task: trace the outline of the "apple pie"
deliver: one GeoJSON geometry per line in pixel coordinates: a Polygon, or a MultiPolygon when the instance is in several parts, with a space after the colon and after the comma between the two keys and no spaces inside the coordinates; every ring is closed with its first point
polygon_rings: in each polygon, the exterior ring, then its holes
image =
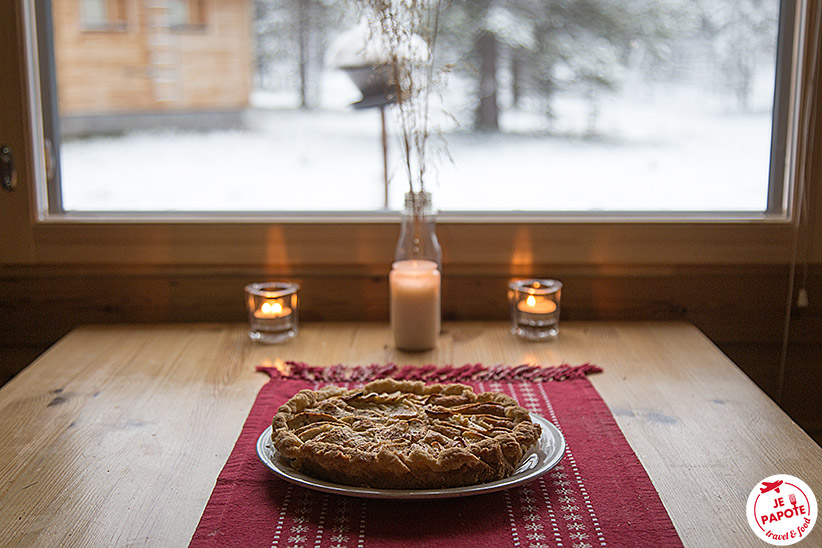
{"type": "Polygon", "coordinates": [[[541,433],[540,426],[532,422],[529,413],[510,396],[493,392],[475,394],[469,386],[458,384],[426,384],[420,381],[399,381],[386,379],[372,382],[357,391],[331,386],[316,390],[302,390],[280,407],[272,422],[272,443],[278,453],[292,468],[312,477],[341,484],[374,488],[415,489],[457,487],[498,480],[511,476],[524,455],[537,443],[541,433]]]}

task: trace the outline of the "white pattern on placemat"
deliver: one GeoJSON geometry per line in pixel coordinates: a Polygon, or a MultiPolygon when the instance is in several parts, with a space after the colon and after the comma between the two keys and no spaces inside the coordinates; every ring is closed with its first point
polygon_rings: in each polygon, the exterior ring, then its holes
{"type": "Polygon", "coordinates": [[[526,485],[518,488],[520,502],[522,503],[523,519],[527,522],[524,527],[531,531],[525,535],[528,540],[528,548],[551,548],[544,541],[547,539],[542,522],[542,517],[539,513],[539,507],[535,504],[538,500],[532,487],[526,485]]]}
{"type": "Polygon", "coordinates": [[[510,491],[505,491],[504,494],[506,508],[508,515],[511,528],[511,533],[514,547],[519,547],[520,545],[519,535],[516,524],[513,507],[513,503],[511,499],[510,491]]]}
{"type": "Polygon", "coordinates": [[[539,412],[539,398],[533,391],[530,384],[523,383],[522,387],[520,389],[521,396],[518,400],[521,406],[522,406],[533,412],[539,412]]]}
{"type": "Polygon", "coordinates": [[[311,511],[311,492],[301,489],[297,498],[294,513],[293,523],[291,527],[290,535],[288,537],[288,548],[303,548],[308,539],[306,534],[309,530],[311,521],[308,515],[311,511]]]}
{"type": "MultiPolygon", "coordinates": [[[[534,504],[536,501],[531,490],[526,486],[522,486],[512,491],[505,491],[504,496],[512,534],[513,546],[519,547],[523,541],[527,542],[528,548],[549,548],[542,542],[545,538],[538,507],[534,504]],[[527,523],[522,527],[526,530],[524,540],[519,534],[512,496],[512,492],[516,494],[522,518],[527,523]]],[[[514,397],[512,385],[508,383],[504,386],[498,382],[490,382],[487,389],[481,381],[477,386],[480,392],[493,391],[507,394],[514,397]]]]}
{"type": "MultiPolygon", "coordinates": [[[[551,526],[556,545],[561,547],[563,545],[561,533],[560,533],[554,510],[549,498],[548,493],[545,476],[539,477],[538,484],[544,501],[549,514],[549,518],[551,522],[551,526]]],[[[555,468],[559,468],[563,465],[559,465],[555,468]]]]}
{"type": "Polygon", "coordinates": [[[326,521],[329,498],[329,494],[323,494],[321,505],[319,518],[316,527],[316,533],[314,545],[317,548],[321,546],[325,530],[325,521],[326,521]]]}
{"type": "MultiPolygon", "coordinates": [[[[572,451],[570,443],[566,444],[566,457],[575,481],[584,501],[585,508],[593,524],[599,546],[606,547],[607,545],[600,526],[598,518],[592,505],[572,451]]],[[[584,528],[581,515],[576,513],[579,509],[575,500],[570,500],[562,508],[568,508],[568,513],[562,515],[569,523],[569,529],[572,528],[572,522],[581,525],[575,532],[577,540],[587,539],[587,534],[579,530],[584,528]]],[[[537,383],[552,422],[562,433],[562,428],[555,411],[545,390],[544,383],[537,383]]],[[[556,479],[553,485],[559,485],[564,484],[571,485],[563,479],[568,476],[563,471],[556,468],[551,472],[556,479]]],[[[589,542],[580,542],[572,545],[572,548],[593,548],[589,542]]],[[[523,391],[531,392],[530,386],[526,385],[523,391]]]]}
{"type": "Polygon", "coordinates": [[[272,548],[277,547],[282,533],[284,520],[288,510],[290,501],[293,494],[294,488],[293,484],[288,484],[286,491],[277,521],[277,523],[271,545],[272,548]]]}
{"type": "MultiPolygon", "coordinates": [[[[570,482],[563,481],[565,476],[561,474],[557,476],[553,473],[540,477],[538,481],[520,487],[516,491],[520,496],[522,519],[527,522],[523,527],[529,532],[525,534],[528,548],[564,547],[564,543],[557,518],[550,499],[546,477],[552,477],[564,485],[558,486],[562,489],[570,485],[570,482]],[[540,507],[536,504],[541,497],[547,516],[540,513],[540,507]],[[546,532],[544,521],[545,516],[550,520],[551,533],[546,532]],[[553,542],[549,543],[549,535],[553,535],[553,542]]],[[[505,393],[516,399],[521,406],[537,413],[541,413],[540,396],[535,394],[530,384],[525,383],[519,384],[507,383],[493,382],[489,384],[489,390],[505,393]]],[[[481,382],[478,387],[482,391],[486,391],[481,382]]],[[[558,465],[556,469],[562,469],[562,465],[558,465]]]]}
{"type": "Polygon", "coordinates": [[[348,511],[351,505],[350,499],[346,497],[339,497],[336,501],[336,514],[331,518],[330,537],[331,544],[330,548],[345,548],[350,538],[350,531],[349,524],[350,518],[348,511]]]}
{"type": "Polygon", "coordinates": [[[367,501],[362,499],[361,504],[360,520],[359,524],[357,546],[359,548],[363,548],[365,541],[366,522],[367,508],[367,501]]]}
{"type": "MultiPolygon", "coordinates": [[[[541,494],[543,500],[550,520],[554,538],[555,546],[562,547],[563,543],[562,538],[554,509],[551,503],[545,478],[547,476],[542,476],[539,481],[532,484],[535,494],[541,494]]],[[[539,398],[533,391],[530,384],[522,384],[519,388],[519,394],[517,394],[512,384],[511,387],[511,395],[517,399],[521,405],[535,412],[540,412],[539,398]]],[[[540,548],[547,545],[541,541],[548,537],[542,534],[542,538],[535,538],[535,540],[528,548],[540,548]]],[[[556,469],[561,469],[563,465],[558,465],[549,475],[555,479],[554,483],[561,481],[562,477],[561,473],[556,473],[556,469]]]]}

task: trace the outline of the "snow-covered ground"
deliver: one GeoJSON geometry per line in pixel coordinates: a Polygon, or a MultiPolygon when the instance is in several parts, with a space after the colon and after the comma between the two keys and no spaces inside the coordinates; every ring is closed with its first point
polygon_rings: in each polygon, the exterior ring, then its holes
{"type": "MultiPolygon", "coordinates": [[[[437,208],[445,211],[502,210],[550,211],[763,210],[766,204],[771,134],[770,89],[773,85],[763,78],[752,113],[739,113],[712,93],[689,88],[649,87],[602,98],[594,136],[587,136],[589,104],[576,97],[559,97],[553,102],[554,120],[527,109],[502,112],[500,134],[470,132],[470,111],[459,107],[450,112],[462,123],[445,125],[444,135],[451,161],[442,157],[428,182],[437,208]]],[[[376,109],[359,111],[347,107],[360,96],[343,74],[330,72],[320,110],[302,111],[289,107],[294,98],[256,92],[246,129],[203,132],[161,130],[66,141],[61,150],[64,207],[69,210],[346,211],[382,209],[383,179],[379,113],[376,109]]],[[[389,144],[391,208],[398,208],[407,185],[399,168],[398,144],[393,137],[389,144]]]]}

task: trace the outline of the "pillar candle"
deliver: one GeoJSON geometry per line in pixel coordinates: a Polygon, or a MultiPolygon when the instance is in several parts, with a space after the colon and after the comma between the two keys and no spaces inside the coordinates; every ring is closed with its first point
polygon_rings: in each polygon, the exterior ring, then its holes
{"type": "Polygon", "coordinates": [[[434,348],[440,332],[441,319],[440,302],[440,290],[441,276],[435,262],[422,260],[406,260],[394,262],[389,278],[391,301],[391,324],[396,347],[401,350],[414,351],[428,350],[434,348]]]}

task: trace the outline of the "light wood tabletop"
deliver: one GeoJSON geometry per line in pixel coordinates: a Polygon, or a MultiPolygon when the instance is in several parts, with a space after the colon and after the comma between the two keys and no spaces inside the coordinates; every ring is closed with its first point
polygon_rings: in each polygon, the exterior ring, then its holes
{"type": "MultiPolygon", "coordinates": [[[[186,547],[265,376],[254,367],[293,359],[314,365],[395,363],[400,364],[598,364],[604,371],[589,377],[611,410],[622,431],[649,474],[686,547],[766,546],[750,530],[744,513],[747,496],[760,480],[777,473],[795,475],[822,495],[822,449],[698,330],[685,323],[565,323],[556,341],[531,343],[512,336],[504,323],[446,323],[435,350],[412,355],[394,350],[388,324],[340,323],[306,324],[297,338],[283,345],[267,346],[249,342],[244,324],[93,326],[74,330],[0,390],[0,546],[171,546],[186,547]]],[[[822,546],[822,525],[798,546],[822,546]]]]}

